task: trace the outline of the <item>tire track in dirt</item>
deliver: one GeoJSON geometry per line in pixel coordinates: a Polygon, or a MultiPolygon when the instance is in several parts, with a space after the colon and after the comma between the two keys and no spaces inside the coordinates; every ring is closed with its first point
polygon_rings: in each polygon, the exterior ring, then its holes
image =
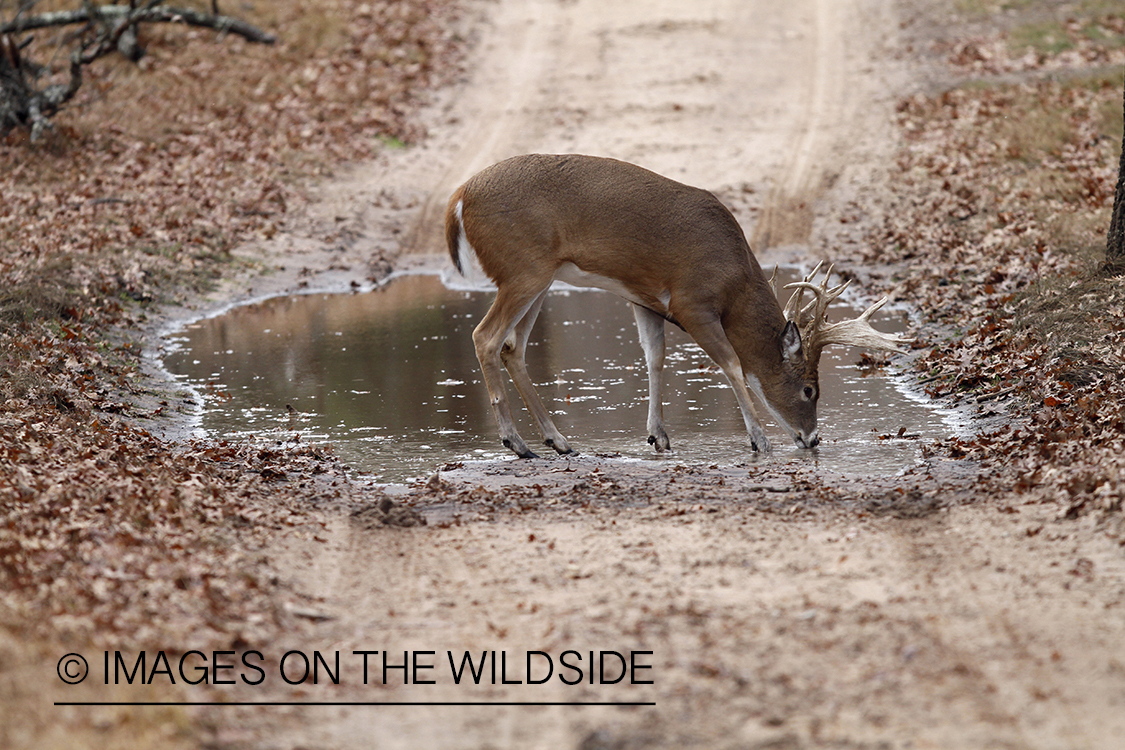
{"type": "Polygon", "coordinates": [[[991,733],[978,735],[978,741],[1029,747],[1108,747],[1125,732],[1125,716],[1117,673],[1123,664],[1105,659],[1125,638],[1125,621],[1110,614],[1125,604],[1122,560],[1106,537],[1071,534],[1060,528],[1039,536],[1051,518],[1031,507],[1001,509],[983,507],[954,509],[926,522],[895,522],[887,529],[894,544],[887,552],[893,566],[914,582],[914,604],[935,614],[921,623],[957,690],[966,723],[986,720],[991,733]]]}
{"type": "MultiPolygon", "coordinates": [[[[1106,539],[1077,547],[1064,535],[1028,546],[1019,538],[1035,510],[1017,524],[994,508],[957,508],[920,519],[872,518],[826,508],[792,515],[759,512],[741,503],[661,502],[669,493],[653,483],[619,487],[640,504],[633,507],[568,506],[546,479],[543,508],[495,513],[476,503],[460,507],[465,524],[408,534],[367,528],[336,529],[320,558],[329,564],[304,567],[298,589],[318,592],[321,608],[339,618],[318,627],[318,638],[346,652],[360,648],[530,651],[593,647],[652,650],[656,685],[631,692],[612,689],[485,685],[379,688],[378,700],[598,700],[630,696],[657,701],[658,709],[451,707],[436,709],[380,708],[380,747],[574,747],[595,734],[624,747],[732,746],[871,747],[1108,747],[1123,727],[1115,664],[1104,659],[1125,634],[1111,613],[1123,604],[1121,587],[1096,585],[1093,576],[1121,580],[1106,539]],[[1070,572],[1077,559],[1090,559],[1094,574],[1070,572]],[[435,725],[456,727],[456,738],[441,737],[435,725]]],[[[292,740],[335,747],[359,747],[372,717],[362,709],[304,727],[292,740]]],[[[581,480],[614,486],[610,466],[580,468],[581,480]]],[[[520,665],[508,677],[523,677],[520,665]]]]}
{"type": "MultiPolygon", "coordinates": [[[[871,3],[812,0],[780,4],[759,0],[708,0],[688,5],[670,0],[650,3],[534,0],[527,3],[505,3],[492,7],[477,52],[468,65],[469,86],[450,95],[426,147],[432,159],[448,166],[425,199],[406,252],[424,254],[443,252],[440,230],[446,199],[454,187],[483,166],[515,154],[538,151],[591,153],[629,160],[680,180],[716,191],[730,204],[748,231],[755,224],[763,195],[770,193],[766,235],[793,239],[780,229],[790,212],[780,209],[817,192],[843,132],[871,127],[845,117],[849,101],[858,104],[860,89],[844,90],[853,62],[873,55],[871,34],[856,28],[857,7],[871,3]],[[843,37],[849,37],[851,50],[846,53],[843,37]]],[[[811,212],[806,210],[804,225],[806,239],[811,212]]]]}
{"type": "Polygon", "coordinates": [[[790,147],[790,154],[778,175],[753,234],[753,246],[758,248],[807,243],[813,222],[813,204],[820,190],[825,170],[831,168],[831,156],[835,138],[840,134],[829,124],[842,122],[846,95],[844,43],[845,33],[841,33],[841,22],[846,19],[842,4],[826,0],[816,0],[812,9],[816,17],[810,32],[816,41],[808,47],[807,53],[812,59],[806,66],[813,72],[804,82],[806,105],[793,125],[794,142],[790,147]]]}
{"type": "Polygon", "coordinates": [[[449,195],[466,178],[497,160],[493,154],[504,153],[507,142],[515,136],[522,118],[521,111],[533,96],[536,83],[542,78],[549,51],[559,46],[550,36],[558,31],[561,3],[534,2],[506,3],[489,9],[488,28],[468,66],[471,85],[456,90],[455,99],[447,108],[444,125],[433,128],[427,148],[441,153],[429,156],[444,165],[419,211],[412,231],[403,248],[406,254],[444,254],[443,220],[449,195]]]}

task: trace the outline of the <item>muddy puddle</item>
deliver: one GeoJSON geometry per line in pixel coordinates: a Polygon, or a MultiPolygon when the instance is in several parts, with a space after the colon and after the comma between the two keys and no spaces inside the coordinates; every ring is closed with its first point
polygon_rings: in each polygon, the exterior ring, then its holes
{"type": "MultiPolygon", "coordinates": [[[[471,332],[490,306],[492,293],[447,289],[435,275],[402,276],[371,292],[305,295],[270,299],[187,325],[168,338],[165,365],[174,376],[195,390],[201,405],[197,433],[232,440],[300,440],[326,442],[350,465],[390,483],[426,476],[445,463],[512,457],[500,445],[472,345],[471,332]]],[[[561,430],[579,452],[618,455],[620,459],[730,465],[758,461],[805,461],[833,471],[862,475],[892,475],[918,463],[921,444],[953,433],[951,418],[911,393],[886,372],[864,373],[857,366],[858,350],[831,347],[821,362],[820,447],[816,452],[798,451],[779,426],[766,422],[776,450],[767,458],[754,457],[731,389],[706,355],[680,330],[668,325],[668,355],[665,371],[665,417],[674,452],[659,459],[646,442],[647,379],[629,304],[606,292],[567,290],[551,293],[533,332],[527,357],[530,374],[561,430]]],[[[522,433],[530,444],[539,444],[538,433],[509,383],[522,433]]],[[[885,330],[905,330],[902,314],[886,313],[875,324],[885,330]]],[[[842,304],[836,315],[855,316],[842,304]]]]}

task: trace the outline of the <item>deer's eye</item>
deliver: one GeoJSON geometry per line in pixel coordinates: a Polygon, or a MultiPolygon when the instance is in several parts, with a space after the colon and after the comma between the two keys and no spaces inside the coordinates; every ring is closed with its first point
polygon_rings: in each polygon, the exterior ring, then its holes
{"type": "Polygon", "coordinates": [[[816,394],[816,390],[811,386],[806,386],[803,391],[803,393],[805,400],[810,401],[814,399],[816,394]]]}

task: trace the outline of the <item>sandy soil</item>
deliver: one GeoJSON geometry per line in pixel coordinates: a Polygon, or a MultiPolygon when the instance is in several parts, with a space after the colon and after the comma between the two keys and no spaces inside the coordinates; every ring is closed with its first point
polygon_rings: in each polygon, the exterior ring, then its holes
{"type": "Polygon", "coordinates": [[[303,645],[342,651],[391,649],[398,664],[403,650],[436,651],[438,686],[406,685],[392,672],[393,690],[352,689],[344,693],[356,700],[437,701],[654,701],[652,707],[378,707],[328,714],[326,709],[306,709],[295,746],[460,747],[1110,747],[1125,728],[1121,703],[1121,560],[1113,545],[1080,529],[1056,530],[1036,507],[975,506],[919,510],[916,518],[885,516],[845,503],[804,503],[800,483],[769,474],[729,477],[670,471],[647,477],[581,462],[572,477],[621,499],[600,502],[560,489],[551,469],[527,469],[544,493],[462,506],[460,523],[403,532],[338,521],[322,543],[290,549],[299,589],[319,592],[323,615],[332,616],[303,645]],[[527,650],[559,655],[566,650],[651,651],[653,685],[569,687],[562,685],[453,686],[443,652],[506,651],[517,665],[508,677],[522,679],[527,650]]]}
{"type": "MultiPolygon", "coordinates": [[[[931,464],[900,480],[871,483],[761,464],[726,470],[661,463],[638,467],[584,457],[499,464],[474,472],[451,467],[405,498],[430,524],[411,528],[384,526],[373,511],[326,516],[323,533],[292,539],[270,554],[309,607],[307,627],[277,648],[353,652],[426,650],[436,685],[403,685],[401,670],[391,671],[387,686],[365,685],[352,662],[341,685],[275,689],[272,697],[306,701],[456,702],[640,702],[639,706],[415,705],[305,707],[212,713],[216,746],[248,744],[265,747],[494,748],[772,747],[1110,748],[1125,734],[1125,569],[1119,549],[1090,525],[1057,523],[1053,508],[972,495],[972,467],[931,464]],[[525,684],[454,685],[445,653],[505,652],[509,679],[522,679],[529,650],[560,656],[565,650],[639,652],[647,685],[525,684]]],[[[895,145],[889,115],[894,99],[912,86],[911,72],[891,54],[899,28],[894,3],[881,0],[703,0],[692,2],[533,0],[474,4],[467,31],[477,42],[464,83],[440,93],[431,109],[431,138],[422,147],[393,151],[323,187],[304,224],[245,255],[281,262],[287,269],[220,292],[205,308],[294,287],[344,288],[395,267],[440,263],[439,216],[449,191],[472,172],[503,157],[526,151],[576,151],[624,158],[720,194],[765,251],[761,260],[802,258],[823,206],[879,188],[879,172],[895,145]]]]}

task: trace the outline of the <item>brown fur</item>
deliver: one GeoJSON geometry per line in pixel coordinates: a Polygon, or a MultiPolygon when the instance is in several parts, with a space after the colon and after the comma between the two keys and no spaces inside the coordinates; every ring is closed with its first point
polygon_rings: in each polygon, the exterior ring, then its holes
{"type": "MultiPolygon", "coordinates": [[[[747,390],[746,376],[755,376],[769,407],[797,440],[816,444],[816,372],[808,373],[801,350],[783,352],[782,335],[787,329],[785,317],[734,216],[714,195],[624,162],[589,155],[533,155],[517,156],[484,169],[455,191],[446,212],[446,236],[450,254],[460,271],[458,246],[462,231],[498,292],[495,302],[473,335],[504,443],[522,456],[532,455],[514,429],[499,370],[502,362],[551,446],[563,453],[571,451],[542,405],[524,370],[523,347],[545,293],[555,276],[570,265],[609,282],[609,288],[639,306],[638,326],[653,337],[647,348],[658,347],[657,376],[663,361],[663,332],[643,317],[654,313],[683,327],[723,370],[733,385],[755,447],[768,447],[747,390]],[[456,205],[462,204],[461,223],[456,220],[456,205]]],[[[659,384],[650,387],[650,440],[660,449],[668,446],[659,412],[659,384]]]]}

